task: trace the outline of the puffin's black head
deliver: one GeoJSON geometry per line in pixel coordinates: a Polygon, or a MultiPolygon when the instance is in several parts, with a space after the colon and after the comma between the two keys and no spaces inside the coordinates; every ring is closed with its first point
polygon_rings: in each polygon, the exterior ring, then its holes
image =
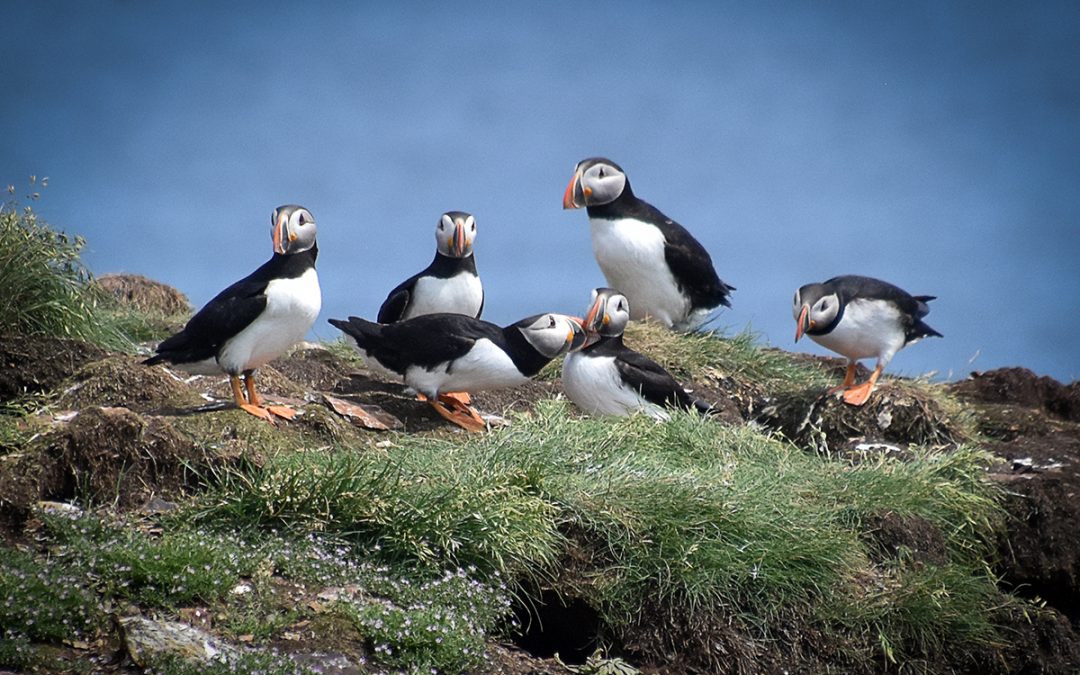
{"type": "Polygon", "coordinates": [[[455,258],[464,258],[473,253],[473,244],[476,234],[476,222],[474,216],[468,213],[459,211],[451,211],[442,215],[437,225],[436,231],[437,249],[442,255],[455,258]]]}
{"type": "Polygon", "coordinates": [[[602,337],[615,337],[622,335],[630,318],[629,305],[627,298],[616,290],[609,288],[597,288],[592,291],[592,300],[584,318],[583,323],[586,331],[602,337]]]}
{"type": "Polygon", "coordinates": [[[803,286],[795,292],[793,303],[793,315],[797,323],[795,339],[796,343],[804,334],[820,334],[829,331],[841,309],[841,299],[837,293],[832,291],[822,284],[818,283],[811,283],[803,286]]]}
{"type": "Polygon", "coordinates": [[[619,166],[609,159],[597,157],[583,160],[575,167],[574,174],[564,194],[563,209],[579,208],[602,205],[612,202],[625,192],[630,193],[630,186],[624,171],[619,166]]]}
{"type": "Polygon", "coordinates": [[[274,252],[281,255],[299,253],[310,249],[315,245],[317,228],[314,218],[308,210],[301,206],[289,204],[277,207],[272,215],[272,236],[274,248],[274,252]]]}

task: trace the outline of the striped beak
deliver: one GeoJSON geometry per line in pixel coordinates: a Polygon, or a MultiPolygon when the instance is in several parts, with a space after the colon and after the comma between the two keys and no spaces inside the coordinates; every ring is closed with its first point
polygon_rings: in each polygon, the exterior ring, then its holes
{"type": "Polygon", "coordinates": [[[563,209],[573,209],[585,207],[587,195],[581,185],[581,179],[582,175],[580,171],[577,171],[568,185],[564,194],[563,205],[563,209]]]}
{"type": "Polygon", "coordinates": [[[605,327],[610,323],[610,316],[603,310],[606,304],[606,298],[602,296],[598,296],[588,311],[583,321],[585,330],[590,333],[599,334],[600,330],[605,327]]]}
{"type": "Polygon", "coordinates": [[[274,252],[278,254],[285,254],[286,248],[287,213],[283,210],[279,214],[272,233],[274,252]]]}
{"type": "Polygon", "coordinates": [[[571,331],[567,337],[568,347],[566,351],[571,352],[577,351],[594,343],[599,338],[591,333],[584,327],[582,319],[571,316],[566,318],[570,319],[571,331]]]}
{"type": "Polygon", "coordinates": [[[799,315],[797,319],[797,327],[795,337],[795,342],[798,342],[804,333],[814,328],[814,323],[809,317],[810,308],[808,304],[803,304],[799,315]]]}
{"type": "Polygon", "coordinates": [[[467,243],[465,231],[465,224],[463,220],[459,218],[454,220],[455,230],[452,246],[452,254],[456,257],[462,257],[466,250],[467,243]]]}

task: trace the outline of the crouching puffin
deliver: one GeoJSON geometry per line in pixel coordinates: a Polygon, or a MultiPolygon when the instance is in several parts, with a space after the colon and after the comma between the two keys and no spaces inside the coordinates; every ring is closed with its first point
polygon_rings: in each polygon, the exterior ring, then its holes
{"type": "Polygon", "coordinates": [[[566,356],[562,372],[562,386],[568,397],[581,409],[593,415],[627,416],[639,410],[659,420],[667,420],[671,417],[665,408],[674,407],[696,410],[706,414],[715,412],[710,405],[689,395],[683,388],[661,365],[623,344],[623,333],[631,315],[629,303],[625,296],[610,288],[598,288],[593,291],[591,305],[584,320],[585,331],[601,336],[598,341],[566,356]]]}
{"type": "Polygon", "coordinates": [[[274,415],[288,419],[295,416],[295,411],[285,406],[263,406],[255,387],[254,370],[279,356],[303,338],[314,322],[321,308],[321,293],[315,266],[317,252],[315,220],[306,208],[296,205],[277,207],[272,216],[273,257],[248,276],[224,289],[193,316],[182,330],[159,344],[155,355],[142,362],[149,365],[165,362],[191,374],[210,375],[224,372],[229,375],[233,398],[239,408],[273,423],[274,415]],[[246,393],[240,387],[243,376],[246,393]]]}
{"type": "Polygon", "coordinates": [[[884,368],[901,348],[924,337],[942,335],[921,320],[929,311],[928,303],[936,296],[912,296],[895,285],[873,278],[854,275],[843,275],[818,283],[804,285],[794,294],[793,315],[797,323],[796,342],[805,334],[819,344],[847,358],[849,362],[843,383],[829,392],[843,391],[843,400],[856,406],[865,404],[884,368]],[[859,385],[854,384],[857,360],[877,357],[876,367],[867,381],[859,385]]]}
{"type": "Polygon", "coordinates": [[[730,306],[729,295],[734,289],[719,278],[707,251],[685,228],[633,194],[627,176],[617,164],[605,158],[589,158],[578,163],[563,198],[563,209],[587,207],[594,255],[609,285],[620,290],[629,299],[632,308],[631,319],[637,320],[649,316],[674,330],[687,331],[698,329],[719,306],[730,306]]]}
{"type": "Polygon", "coordinates": [[[513,387],[525,383],[553,359],[567,352],[585,346],[588,338],[579,318],[553,313],[531,316],[505,327],[460,314],[439,313],[424,315],[392,324],[378,324],[356,317],[328,321],[351,338],[362,355],[386,370],[398,374],[408,386],[421,393],[442,417],[470,431],[479,431],[485,428],[484,420],[470,407],[447,392],[472,392],[513,387]]]}
{"type": "Polygon", "coordinates": [[[442,215],[436,227],[437,248],[434,259],[428,267],[404,281],[392,290],[380,308],[377,317],[379,323],[393,323],[425,314],[440,313],[457,313],[479,318],[483,308],[483,289],[477,273],[473,249],[473,244],[476,234],[476,222],[473,215],[459,211],[451,211],[442,215]]]}

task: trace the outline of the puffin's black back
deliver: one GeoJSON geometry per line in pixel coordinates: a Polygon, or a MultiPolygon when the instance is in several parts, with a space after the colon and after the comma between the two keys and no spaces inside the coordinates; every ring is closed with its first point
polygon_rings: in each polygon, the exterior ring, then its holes
{"type": "Polygon", "coordinates": [[[665,259],[681,289],[686,293],[694,307],[714,307],[720,305],[730,307],[729,293],[736,289],[719,279],[709,253],[687,229],[647,202],[636,197],[633,193],[627,177],[624,189],[616,199],[603,205],[591,205],[586,208],[589,218],[612,219],[631,218],[652,224],[659,228],[665,239],[665,259]]]}
{"type": "Polygon", "coordinates": [[[160,343],[155,350],[157,354],[143,361],[147,366],[162,362],[177,363],[192,363],[215,357],[224,343],[239,333],[256,319],[266,307],[266,288],[272,280],[298,278],[314,266],[318,250],[316,245],[310,249],[296,254],[277,254],[246,277],[234,283],[219,293],[192,317],[181,331],[160,343]]]}
{"type": "Polygon", "coordinates": [[[448,313],[440,313],[419,316],[392,324],[379,324],[357,317],[350,317],[345,321],[329,318],[330,323],[355,339],[359,346],[386,368],[403,375],[411,365],[430,369],[466,355],[477,341],[485,338],[505,352],[521,373],[530,378],[538,373],[550,360],[530,345],[518,328],[533,323],[539,315],[527,318],[503,328],[492,323],[464,315],[448,313]]]}
{"type": "Polygon", "coordinates": [[[388,324],[375,323],[353,316],[345,320],[329,319],[330,323],[355,339],[359,347],[367,352],[386,368],[403,375],[409,366],[430,368],[465,355],[479,339],[486,338],[504,349],[506,344],[502,328],[494,324],[463,315],[442,313],[424,315],[396,323],[388,324]]]}
{"type": "Polygon", "coordinates": [[[913,296],[902,289],[888,282],[875,278],[857,275],[841,275],[825,281],[823,285],[837,293],[842,301],[842,306],[856,298],[884,300],[895,304],[901,312],[904,320],[905,334],[905,343],[928,336],[944,337],[940,333],[921,320],[931,311],[927,303],[937,296],[913,296]]]}

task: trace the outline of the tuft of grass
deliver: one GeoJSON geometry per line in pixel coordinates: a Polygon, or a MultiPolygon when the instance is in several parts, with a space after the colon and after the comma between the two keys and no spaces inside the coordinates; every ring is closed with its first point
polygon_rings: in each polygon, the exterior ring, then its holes
{"type": "Polygon", "coordinates": [[[115,349],[131,349],[130,340],[110,322],[101,320],[100,309],[103,298],[91,285],[91,275],[81,263],[80,254],[85,240],[52,229],[34,213],[30,207],[20,208],[16,202],[0,205],[0,286],[6,290],[0,298],[0,330],[22,335],[43,335],[84,340],[115,349]]]}
{"type": "Polygon", "coordinates": [[[435,568],[471,565],[512,575],[552,566],[560,543],[554,507],[535,493],[525,472],[513,463],[500,462],[497,454],[479,457],[450,441],[431,438],[419,443],[409,442],[386,453],[325,450],[272,456],[263,466],[221,472],[217,489],[209,494],[203,512],[206,520],[224,520],[243,526],[256,526],[331,533],[378,550],[388,560],[408,560],[435,568]]]}
{"type": "Polygon", "coordinates": [[[757,342],[757,337],[748,330],[727,338],[715,332],[676,333],[654,322],[638,322],[629,323],[625,335],[625,342],[633,348],[651,357],[667,369],[680,381],[727,377],[752,382],[773,393],[828,385],[831,381],[825,370],[815,363],[796,359],[786,352],[763,348],[757,342]]]}

